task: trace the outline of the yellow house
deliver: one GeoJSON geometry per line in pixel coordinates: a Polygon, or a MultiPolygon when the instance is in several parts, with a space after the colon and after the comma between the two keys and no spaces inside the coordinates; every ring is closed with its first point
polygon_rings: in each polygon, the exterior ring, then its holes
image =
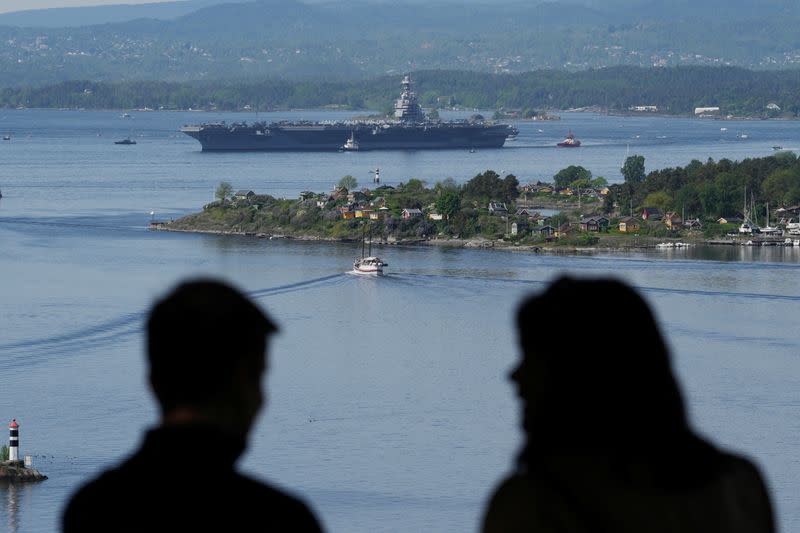
{"type": "Polygon", "coordinates": [[[347,211],[342,213],[343,219],[354,219],[356,214],[356,213],[351,211],[347,211]]]}

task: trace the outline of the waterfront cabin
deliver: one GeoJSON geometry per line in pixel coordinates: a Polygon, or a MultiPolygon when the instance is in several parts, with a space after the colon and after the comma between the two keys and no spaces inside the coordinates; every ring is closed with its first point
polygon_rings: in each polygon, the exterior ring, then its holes
{"type": "Polygon", "coordinates": [[[580,227],[581,231],[598,232],[602,231],[607,229],[609,225],[609,221],[606,217],[598,216],[584,217],[580,222],[580,227]]]}
{"type": "Polygon", "coordinates": [[[428,219],[431,220],[435,221],[439,221],[443,220],[443,215],[439,213],[433,212],[432,212],[428,214],[428,219]]]}
{"type": "Polygon", "coordinates": [[[740,224],[744,221],[743,217],[736,215],[737,216],[720,217],[717,221],[718,224],[740,224]]]}
{"type": "Polygon", "coordinates": [[[683,224],[685,228],[692,230],[698,230],[702,228],[702,224],[698,217],[694,219],[689,219],[685,220],[683,224]]]}
{"type": "Polygon", "coordinates": [[[552,225],[546,225],[541,227],[537,227],[533,229],[533,233],[537,233],[545,237],[553,236],[557,231],[552,225]]]}
{"type": "Polygon", "coordinates": [[[618,226],[619,231],[623,233],[634,233],[640,231],[641,224],[637,217],[626,216],[620,219],[618,226]]]}

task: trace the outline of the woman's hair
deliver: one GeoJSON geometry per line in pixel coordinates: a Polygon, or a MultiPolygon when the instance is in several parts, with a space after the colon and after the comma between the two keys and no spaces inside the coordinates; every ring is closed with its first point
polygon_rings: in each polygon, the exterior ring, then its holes
{"type": "Polygon", "coordinates": [[[530,446],[569,445],[587,445],[594,448],[639,443],[646,439],[666,439],[688,431],[683,400],[670,366],[669,354],[650,309],[641,297],[628,285],[611,279],[574,279],[566,277],[556,280],[546,291],[523,301],[516,320],[524,359],[514,376],[526,407],[525,424],[530,446]]]}

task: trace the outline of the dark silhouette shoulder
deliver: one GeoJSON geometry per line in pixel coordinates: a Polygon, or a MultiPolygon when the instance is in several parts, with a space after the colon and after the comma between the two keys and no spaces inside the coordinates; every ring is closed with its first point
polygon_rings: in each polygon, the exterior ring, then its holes
{"type": "Polygon", "coordinates": [[[106,472],[80,490],[74,497],[64,515],[64,533],[103,531],[190,531],[194,532],[255,531],[320,532],[321,528],[308,507],[298,499],[272,487],[236,472],[233,468],[233,463],[245,443],[223,442],[228,436],[215,434],[213,430],[194,428],[190,430],[161,429],[150,432],[140,450],[120,466],[106,472]]]}

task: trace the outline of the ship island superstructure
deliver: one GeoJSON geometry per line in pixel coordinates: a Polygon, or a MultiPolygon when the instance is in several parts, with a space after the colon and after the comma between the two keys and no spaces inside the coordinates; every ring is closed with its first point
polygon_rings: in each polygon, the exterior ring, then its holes
{"type": "Polygon", "coordinates": [[[403,90],[394,107],[394,119],[339,121],[292,121],[244,123],[218,123],[183,126],[180,131],[200,141],[203,151],[339,151],[350,138],[358,146],[358,150],[392,150],[501,148],[508,138],[517,135],[517,130],[513,126],[490,122],[479,119],[444,121],[428,119],[420,106],[409,75],[402,79],[403,90]]]}

